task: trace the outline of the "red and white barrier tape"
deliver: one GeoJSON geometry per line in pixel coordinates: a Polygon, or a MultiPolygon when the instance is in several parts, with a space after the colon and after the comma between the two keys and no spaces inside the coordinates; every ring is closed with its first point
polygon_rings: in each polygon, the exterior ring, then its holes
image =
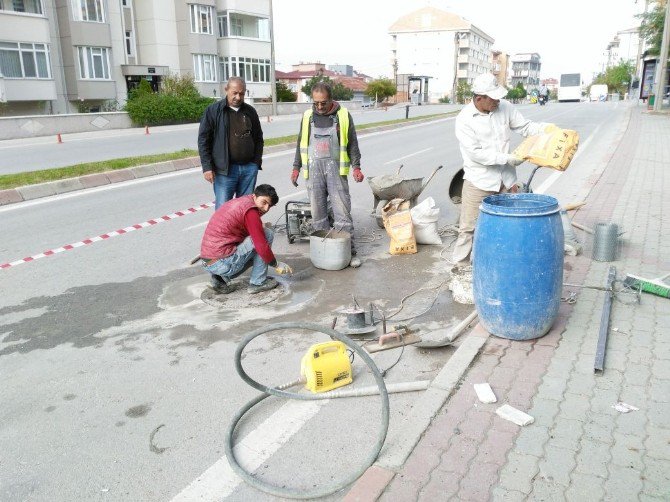
{"type": "Polygon", "coordinates": [[[121,235],[137,230],[148,227],[167,221],[206,209],[214,206],[214,203],[206,203],[199,206],[180,211],[153,219],[137,224],[90,238],[54,249],[45,251],[41,253],[11,262],[0,264],[0,269],[4,269],[63,252],[121,235]]]}

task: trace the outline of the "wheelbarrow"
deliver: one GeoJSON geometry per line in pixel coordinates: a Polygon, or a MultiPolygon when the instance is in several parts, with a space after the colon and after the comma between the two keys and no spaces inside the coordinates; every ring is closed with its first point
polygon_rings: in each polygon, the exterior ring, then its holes
{"type": "Polygon", "coordinates": [[[417,178],[405,179],[400,176],[400,171],[404,165],[400,165],[395,174],[389,175],[382,175],[367,178],[372,191],[374,199],[373,206],[373,214],[380,228],[384,228],[382,214],[383,207],[391,200],[397,198],[410,201],[410,207],[414,207],[419,196],[433,177],[443,166],[439,166],[433,171],[425,182],[422,178],[417,178]]]}
{"type": "MultiPolygon", "coordinates": [[[[448,191],[450,198],[454,204],[461,204],[464,179],[464,170],[461,168],[453,177],[450,183],[448,191]]],[[[516,182],[518,193],[533,193],[531,186],[531,183],[536,173],[540,166],[534,166],[534,167],[528,179],[525,183],[521,182],[516,182]]]]}

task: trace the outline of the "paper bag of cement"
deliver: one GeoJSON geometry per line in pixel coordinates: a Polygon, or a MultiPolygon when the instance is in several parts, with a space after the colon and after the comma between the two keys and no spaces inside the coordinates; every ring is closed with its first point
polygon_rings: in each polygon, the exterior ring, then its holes
{"type": "Polygon", "coordinates": [[[435,200],[431,197],[427,197],[426,199],[410,210],[414,230],[414,234],[417,244],[441,245],[442,241],[438,232],[438,228],[439,208],[435,207],[435,200]]]}
{"type": "Polygon", "coordinates": [[[386,230],[391,239],[389,250],[390,254],[394,255],[403,254],[413,254],[417,252],[411,215],[409,209],[409,202],[401,199],[394,199],[385,206],[382,211],[383,222],[386,230]]]}
{"type": "Polygon", "coordinates": [[[530,162],[538,166],[549,167],[562,171],[566,170],[575,154],[577,150],[579,142],[579,135],[576,131],[572,130],[556,128],[550,132],[531,136],[525,139],[514,152],[514,155],[530,162]]]}

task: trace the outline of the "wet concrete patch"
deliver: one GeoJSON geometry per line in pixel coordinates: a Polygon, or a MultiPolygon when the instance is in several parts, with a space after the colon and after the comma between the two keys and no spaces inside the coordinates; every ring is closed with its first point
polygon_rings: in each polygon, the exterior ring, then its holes
{"type": "Polygon", "coordinates": [[[0,308],[0,319],[2,331],[7,333],[0,345],[0,356],[18,352],[27,353],[37,349],[49,349],[68,342],[77,348],[97,346],[102,341],[95,334],[110,327],[146,317],[160,310],[156,301],[166,285],[197,274],[202,275],[200,270],[191,268],[174,271],[164,276],[154,277],[141,277],[127,283],[110,283],[72,288],[57,296],[51,297],[35,297],[17,306],[0,308]]]}
{"type": "Polygon", "coordinates": [[[139,418],[144,416],[148,414],[152,407],[148,404],[142,404],[140,405],[134,406],[125,411],[125,415],[130,418],[139,418]]]}

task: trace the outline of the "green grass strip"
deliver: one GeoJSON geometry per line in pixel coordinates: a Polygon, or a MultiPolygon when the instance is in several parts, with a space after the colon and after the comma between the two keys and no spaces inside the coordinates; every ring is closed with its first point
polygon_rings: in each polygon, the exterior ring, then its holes
{"type": "MultiPolygon", "coordinates": [[[[0,189],[9,189],[27,185],[42,183],[121,169],[197,156],[198,151],[190,149],[183,149],[176,152],[143,156],[129,157],[96,162],[83,163],[65,167],[11,174],[0,175],[0,189]]],[[[361,130],[395,124],[427,120],[452,115],[458,112],[445,113],[399,119],[381,122],[357,125],[356,129],[361,130]]],[[[295,143],[297,139],[297,133],[293,135],[265,139],[265,146],[271,146],[295,143]]]]}

